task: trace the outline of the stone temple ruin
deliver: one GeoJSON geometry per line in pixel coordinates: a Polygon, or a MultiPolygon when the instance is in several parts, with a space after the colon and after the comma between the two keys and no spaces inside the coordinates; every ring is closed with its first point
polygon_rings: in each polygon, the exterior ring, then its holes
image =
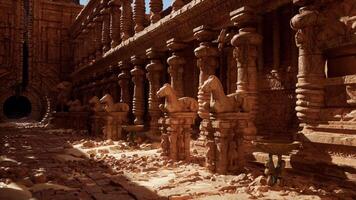
{"type": "Polygon", "coordinates": [[[0,5],[0,133],[1,140],[0,179],[0,199],[176,199],[356,199],[356,0],[171,0],[168,6],[164,0],[90,0],[85,7],[75,0],[1,0],[0,5]]]}

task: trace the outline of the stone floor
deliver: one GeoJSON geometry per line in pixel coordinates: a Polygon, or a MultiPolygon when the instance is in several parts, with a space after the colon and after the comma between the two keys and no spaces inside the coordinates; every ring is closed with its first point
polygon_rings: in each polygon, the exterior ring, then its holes
{"type": "Polygon", "coordinates": [[[175,163],[159,155],[158,144],[142,144],[135,148],[131,147],[125,142],[99,141],[80,133],[69,130],[30,128],[15,129],[15,128],[0,128],[0,150],[1,154],[0,161],[0,199],[13,200],[31,199],[58,200],[70,200],[75,199],[90,200],[128,200],[133,199],[146,200],[173,199],[177,200],[200,199],[315,199],[354,199],[355,192],[340,188],[336,185],[328,185],[308,183],[308,179],[296,176],[289,179],[285,186],[271,187],[265,185],[265,180],[260,170],[248,170],[238,175],[218,175],[207,172],[200,162],[202,158],[197,153],[199,148],[192,145],[192,162],[188,163],[182,162],[175,163]]]}

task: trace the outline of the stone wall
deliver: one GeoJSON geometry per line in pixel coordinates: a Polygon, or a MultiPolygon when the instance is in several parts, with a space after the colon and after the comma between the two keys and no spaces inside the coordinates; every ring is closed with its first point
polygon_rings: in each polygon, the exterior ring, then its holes
{"type": "MultiPolygon", "coordinates": [[[[42,108],[40,109],[33,109],[35,113],[30,115],[30,119],[34,115],[36,120],[40,119],[46,105],[42,105],[44,96],[52,96],[53,90],[60,80],[68,77],[70,63],[72,59],[70,51],[70,45],[68,29],[73,22],[77,14],[82,7],[70,1],[63,1],[31,0],[21,1],[6,0],[0,2],[0,92],[3,94],[10,94],[1,96],[0,102],[4,102],[7,98],[13,95],[20,95],[23,93],[30,93],[37,97],[29,98],[34,108],[42,108]],[[24,49],[28,49],[28,58],[24,59],[24,49]],[[28,61],[28,65],[24,65],[28,61]],[[37,99],[40,99],[39,103],[37,99]]],[[[0,104],[0,111],[2,114],[3,105],[0,104]]],[[[6,118],[1,114],[0,121],[6,118]]]]}

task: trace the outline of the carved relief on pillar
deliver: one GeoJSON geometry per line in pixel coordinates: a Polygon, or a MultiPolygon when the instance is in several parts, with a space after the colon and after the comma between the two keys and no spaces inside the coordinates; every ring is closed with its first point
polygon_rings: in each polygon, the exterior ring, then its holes
{"type": "Polygon", "coordinates": [[[102,30],[103,24],[102,26],[103,21],[103,17],[99,14],[94,18],[95,26],[94,30],[95,32],[95,37],[94,37],[96,53],[95,51],[95,59],[98,60],[102,55],[102,51],[103,47],[101,37],[102,39],[102,30]]]}
{"type": "Polygon", "coordinates": [[[105,52],[109,51],[111,46],[110,29],[110,14],[109,9],[107,6],[107,4],[108,0],[102,0],[103,8],[100,13],[101,14],[103,18],[102,29],[102,38],[103,52],[105,52]]]}
{"type": "Polygon", "coordinates": [[[163,4],[162,0],[150,0],[149,4],[150,10],[150,16],[151,24],[155,23],[161,19],[161,13],[163,8],[163,4]]]}
{"type": "Polygon", "coordinates": [[[169,64],[168,72],[170,75],[171,85],[176,92],[178,97],[182,97],[184,95],[183,90],[183,79],[184,65],[186,62],[185,58],[181,55],[181,51],[188,46],[184,43],[176,40],[177,39],[171,39],[167,41],[167,45],[168,49],[172,52],[172,56],[167,59],[167,63],[169,64]]]}
{"type": "Polygon", "coordinates": [[[243,7],[231,13],[231,20],[235,23],[233,24],[239,28],[239,33],[234,36],[231,42],[231,44],[235,47],[234,52],[234,57],[237,62],[237,69],[238,74],[237,83],[237,93],[246,98],[243,107],[244,111],[249,112],[251,119],[249,126],[250,127],[245,136],[249,135],[252,136],[256,134],[256,128],[254,124],[254,121],[256,117],[258,107],[257,102],[257,67],[258,47],[262,42],[262,36],[256,32],[256,28],[257,16],[254,12],[254,9],[250,7],[243,7]]]}
{"type": "Polygon", "coordinates": [[[89,21],[87,25],[88,29],[88,37],[89,45],[88,49],[89,53],[88,60],[89,58],[89,63],[92,63],[95,57],[96,50],[95,49],[95,41],[91,38],[94,38],[95,37],[94,32],[95,25],[93,21],[88,16],[88,21],[89,21]]]}
{"type": "Polygon", "coordinates": [[[122,0],[122,7],[121,24],[122,33],[121,34],[121,39],[124,40],[125,40],[131,37],[132,35],[133,25],[132,8],[131,6],[132,0],[122,0]]]}
{"type": "MultiPolygon", "coordinates": [[[[89,29],[85,28],[84,27],[81,33],[82,41],[83,42],[82,47],[82,53],[81,57],[82,63],[83,65],[87,65],[88,61],[88,54],[89,56],[88,48],[89,44],[88,46],[88,30],[89,29]]],[[[85,26],[84,22],[82,26],[83,26],[85,27],[85,26]]]]}
{"type": "Polygon", "coordinates": [[[161,84],[163,65],[160,59],[161,53],[151,48],[146,50],[146,54],[150,62],[146,67],[147,73],[147,78],[149,82],[149,87],[148,110],[150,118],[150,122],[149,123],[151,135],[154,137],[158,135],[159,133],[158,120],[161,116],[161,111],[159,108],[159,101],[156,95],[157,90],[158,91],[161,84]]]}
{"type": "Polygon", "coordinates": [[[125,103],[114,103],[114,101],[111,95],[107,94],[105,94],[100,100],[100,102],[103,106],[104,109],[107,114],[106,123],[106,125],[104,129],[104,135],[105,139],[109,139],[116,140],[123,139],[122,130],[122,124],[128,123],[127,122],[127,117],[129,109],[129,106],[125,103]]]}
{"type": "Polygon", "coordinates": [[[162,136],[161,137],[161,144],[163,155],[167,155],[174,161],[180,160],[184,160],[188,161],[190,157],[190,136],[192,132],[192,126],[194,122],[197,115],[198,106],[198,102],[193,98],[187,97],[178,98],[175,91],[170,84],[164,84],[157,93],[157,97],[165,99],[165,103],[159,106],[163,113],[164,111],[164,116],[160,120],[162,136]]]}
{"type": "Polygon", "coordinates": [[[131,64],[127,61],[121,61],[118,63],[119,69],[120,67],[121,72],[118,76],[119,83],[121,90],[121,95],[120,102],[122,103],[126,103],[129,105],[131,104],[130,85],[130,78],[131,80],[130,73],[131,64]]]}
{"type": "Polygon", "coordinates": [[[143,67],[144,63],[143,59],[141,59],[137,56],[132,56],[131,59],[132,64],[133,63],[134,67],[135,68],[131,70],[132,80],[134,84],[133,105],[132,109],[135,117],[134,124],[139,125],[140,125],[144,124],[143,117],[145,110],[144,88],[145,78],[145,71],[143,67]]]}
{"type": "Polygon", "coordinates": [[[144,29],[145,19],[145,0],[135,0],[134,3],[134,9],[133,18],[135,23],[135,27],[134,28],[136,34],[144,29]]]}
{"type": "Polygon", "coordinates": [[[241,140],[240,138],[246,127],[239,125],[240,124],[244,124],[249,115],[248,113],[243,113],[243,102],[246,100],[240,94],[236,93],[225,95],[222,84],[216,76],[212,75],[199,87],[200,93],[211,93],[210,101],[205,107],[209,110],[210,114],[209,120],[206,120],[200,125],[212,135],[207,138],[208,139],[206,143],[207,147],[206,160],[206,165],[209,170],[222,174],[229,172],[233,172],[238,168],[242,166],[240,163],[238,166],[238,159],[241,164],[242,157],[238,158],[238,147],[241,140]]]}
{"type": "Polygon", "coordinates": [[[121,11],[120,7],[121,5],[120,0],[110,0],[108,6],[109,4],[110,10],[110,33],[112,41],[111,42],[111,48],[113,48],[120,44],[121,40],[120,31],[120,25],[121,11]]]}
{"type": "Polygon", "coordinates": [[[301,122],[301,126],[319,119],[320,110],[324,105],[324,98],[323,81],[325,77],[324,72],[325,61],[317,43],[316,44],[317,38],[315,37],[320,29],[319,29],[322,22],[322,19],[318,11],[313,9],[313,7],[308,5],[309,0],[302,3],[299,1],[293,1],[305,7],[300,8],[299,13],[291,19],[291,28],[297,31],[295,38],[297,46],[299,49],[298,76],[298,80],[296,92],[297,96],[296,108],[297,116],[301,122]]]}

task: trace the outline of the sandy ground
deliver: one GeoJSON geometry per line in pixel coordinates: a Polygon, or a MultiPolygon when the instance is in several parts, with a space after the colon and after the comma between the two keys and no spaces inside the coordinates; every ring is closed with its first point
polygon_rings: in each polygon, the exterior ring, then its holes
{"type": "Polygon", "coordinates": [[[124,200],[137,199],[141,200],[172,199],[178,200],[193,199],[205,200],[262,199],[354,199],[356,193],[347,189],[341,188],[333,184],[311,183],[307,177],[291,176],[286,178],[284,186],[278,186],[270,187],[265,184],[265,179],[260,170],[254,169],[246,169],[243,173],[232,175],[221,175],[213,174],[206,170],[201,161],[205,158],[196,153],[202,151],[192,143],[192,162],[174,162],[160,155],[159,144],[141,144],[135,147],[129,146],[127,142],[100,141],[70,130],[38,129],[40,128],[26,129],[2,128],[0,132],[1,142],[0,173],[0,199],[12,200],[31,199],[98,199],[106,200],[115,199],[124,200]]]}

